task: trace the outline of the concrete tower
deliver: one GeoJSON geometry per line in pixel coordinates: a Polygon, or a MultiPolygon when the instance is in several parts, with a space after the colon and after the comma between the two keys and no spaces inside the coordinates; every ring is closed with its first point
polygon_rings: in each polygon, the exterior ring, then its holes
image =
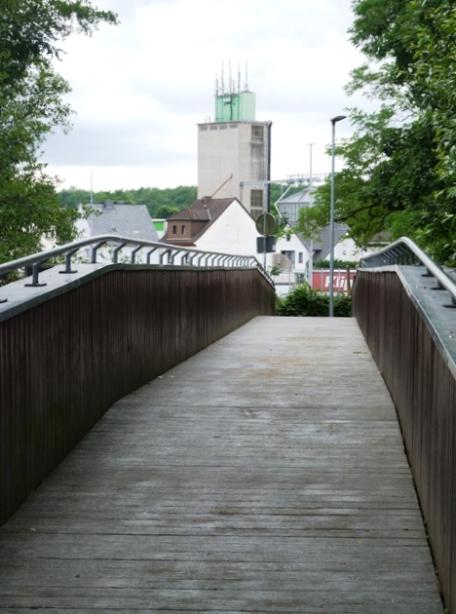
{"type": "Polygon", "coordinates": [[[221,87],[217,80],[215,98],[215,121],[198,124],[198,198],[213,196],[217,198],[237,197],[254,217],[267,210],[269,197],[270,161],[271,139],[271,122],[260,122],[255,120],[255,94],[249,90],[247,83],[241,91],[239,74],[237,86],[231,78],[226,91],[222,72],[221,87]]]}

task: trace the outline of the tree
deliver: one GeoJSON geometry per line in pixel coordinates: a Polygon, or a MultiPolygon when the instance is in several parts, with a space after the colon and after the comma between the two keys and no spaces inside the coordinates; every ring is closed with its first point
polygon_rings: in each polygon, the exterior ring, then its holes
{"type": "Polygon", "coordinates": [[[39,162],[40,147],[45,137],[55,126],[66,125],[70,110],[61,97],[69,91],[69,85],[54,69],[53,64],[60,56],[59,42],[75,30],[89,34],[100,22],[116,23],[116,17],[112,12],[96,10],[88,0],[2,0],[0,18],[0,260],[5,261],[38,250],[43,235],[66,240],[73,236],[73,222],[76,216],[75,210],[60,208],[52,179],[46,175],[45,166],[39,162]]]}
{"type": "MultiPolygon", "coordinates": [[[[370,62],[353,71],[349,91],[362,90],[379,102],[379,109],[373,113],[364,113],[356,109],[351,109],[351,119],[356,129],[352,139],[338,147],[337,152],[345,161],[344,170],[338,174],[336,183],[338,198],[336,218],[347,223],[352,237],[363,246],[379,231],[386,230],[395,238],[403,234],[409,235],[443,263],[456,264],[456,126],[454,118],[456,79],[454,68],[456,64],[456,8],[451,0],[355,0],[354,5],[355,20],[351,31],[352,41],[362,50],[370,62]]],[[[324,186],[316,196],[316,209],[302,213],[301,228],[308,233],[328,218],[328,186],[324,186]]]]}

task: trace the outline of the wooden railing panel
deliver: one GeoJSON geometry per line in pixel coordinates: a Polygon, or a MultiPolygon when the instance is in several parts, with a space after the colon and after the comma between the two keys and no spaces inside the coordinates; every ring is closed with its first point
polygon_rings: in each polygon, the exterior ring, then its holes
{"type": "Polygon", "coordinates": [[[226,269],[115,270],[98,277],[0,323],[0,522],[4,521],[89,430],[114,402],[257,315],[274,313],[274,289],[256,270],[226,269]]]}
{"type": "Polygon", "coordinates": [[[407,452],[412,469],[446,603],[450,612],[456,612],[456,383],[453,372],[443,354],[427,322],[409,295],[395,272],[370,272],[360,270],[358,274],[354,290],[354,313],[376,362],[385,380],[397,409],[407,452]]]}

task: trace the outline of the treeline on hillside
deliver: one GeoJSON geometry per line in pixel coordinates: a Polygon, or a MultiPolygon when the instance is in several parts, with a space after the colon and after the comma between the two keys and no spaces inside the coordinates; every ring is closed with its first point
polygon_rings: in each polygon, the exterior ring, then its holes
{"type": "MultiPolygon", "coordinates": [[[[110,200],[134,205],[143,204],[147,206],[151,217],[167,218],[174,213],[182,210],[191,205],[197,198],[197,186],[179,186],[175,188],[149,188],[143,187],[134,190],[96,191],[93,196],[94,203],[100,203],[110,200]]],[[[81,204],[88,204],[90,200],[90,192],[73,187],[57,193],[60,203],[63,207],[76,208],[81,204]]],[[[278,184],[271,184],[270,198],[271,204],[277,201],[285,187],[278,184]]]]}
{"type": "MultiPolygon", "coordinates": [[[[151,217],[166,218],[174,213],[187,207],[193,203],[197,197],[197,188],[194,186],[177,186],[179,187],[162,189],[156,188],[148,188],[142,187],[135,190],[120,190],[95,192],[93,196],[94,203],[100,203],[110,200],[117,202],[127,203],[132,205],[143,204],[147,206],[151,217]]],[[[88,204],[90,201],[90,191],[82,190],[75,188],[59,191],[58,197],[62,206],[71,208],[75,208],[80,204],[88,204]]]]}

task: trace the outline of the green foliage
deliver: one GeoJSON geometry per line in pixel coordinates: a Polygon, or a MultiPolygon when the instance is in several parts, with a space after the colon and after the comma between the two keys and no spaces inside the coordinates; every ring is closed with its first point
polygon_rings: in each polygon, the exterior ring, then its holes
{"type": "MultiPolygon", "coordinates": [[[[353,108],[350,113],[355,130],[354,137],[337,148],[337,152],[344,160],[344,170],[336,176],[336,220],[348,223],[350,236],[363,247],[379,232],[387,230],[393,239],[406,233],[437,259],[448,264],[456,264],[456,125],[454,118],[454,93],[456,89],[456,5],[447,0],[354,0],[355,21],[351,30],[352,40],[366,55],[368,63],[353,72],[349,91],[363,90],[367,95],[380,101],[380,109],[373,113],[364,113],[353,108]]],[[[317,192],[314,209],[303,212],[300,222],[301,230],[308,235],[328,221],[329,185],[324,185],[317,192]]]]}
{"type": "MultiPolygon", "coordinates": [[[[120,190],[98,192],[94,193],[94,201],[99,203],[108,200],[132,204],[145,204],[148,208],[151,217],[166,218],[175,213],[191,205],[197,199],[197,188],[194,186],[177,186],[179,187],[162,189],[158,188],[148,188],[142,187],[135,190],[120,190]]],[[[76,207],[80,204],[88,203],[90,200],[90,192],[82,190],[73,187],[69,189],[60,191],[58,194],[59,200],[62,205],[68,207],[76,207]]]]}
{"type": "Polygon", "coordinates": [[[87,0],[66,1],[62,0],[2,0],[0,19],[0,237],[1,241],[0,260],[7,260],[39,249],[42,235],[64,240],[72,237],[75,211],[61,209],[51,179],[46,176],[44,165],[37,162],[44,137],[57,125],[65,126],[70,110],[61,97],[69,91],[69,85],[54,69],[54,64],[60,53],[57,43],[76,29],[88,33],[102,21],[115,22],[115,16],[109,12],[96,10],[87,0]]]}
{"type": "MultiPolygon", "coordinates": [[[[278,315],[287,316],[327,317],[329,313],[329,296],[315,291],[307,284],[302,284],[293,289],[288,295],[280,300],[276,310],[278,315]]],[[[337,317],[351,317],[351,297],[348,295],[337,295],[334,300],[334,315],[337,317]]]]}
{"type": "Polygon", "coordinates": [[[269,272],[271,276],[276,276],[280,275],[281,271],[281,269],[279,265],[272,265],[269,272]]]}

